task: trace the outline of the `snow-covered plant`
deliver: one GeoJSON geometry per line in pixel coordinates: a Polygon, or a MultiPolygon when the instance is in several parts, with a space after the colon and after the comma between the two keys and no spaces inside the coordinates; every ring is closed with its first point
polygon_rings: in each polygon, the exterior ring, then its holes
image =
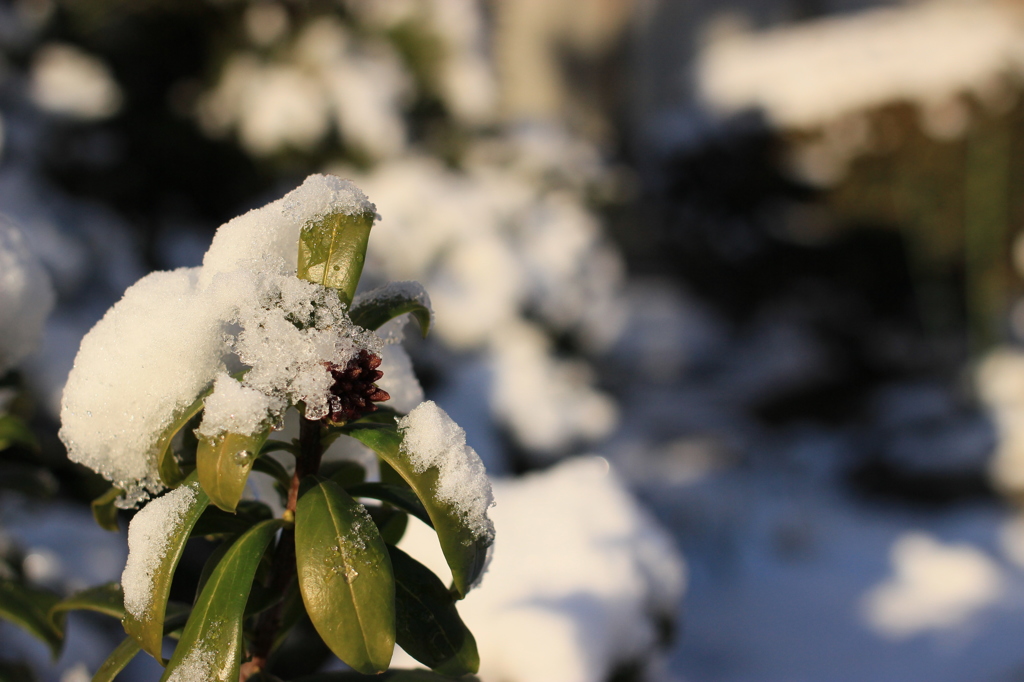
{"type": "Polygon", "coordinates": [[[164,635],[179,636],[162,680],[242,680],[266,670],[274,650],[305,613],[328,648],[359,674],[386,671],[396,643],[425,666],[453,676],[477,671],[476,645],[454,606],[482,576],[494,534],[487,512],[493,494],[480,461],[461,429],[433,402],[422,402],[405,414],[376,403],[390,399],[387,390],[423,398],[407,361],[380,328],[393,319],[410,314],[425,335],[433,320],[427,293],[415,282],[392,283],[356,296],[376,207],[351,182],[316,174],[287,196],[221,226],[200,267],[153,273],[134,284],[84,339],[63,396],[61,437],[71,458],[104,475],[114,486],[93,505],[100,524],[116,528],[116,507],[133,507],[150,499],[129,524],[129,557],[120,583],[74,596],[61,608],[86,608],[120,616],[127,635],[93,679],[110,680],[142,649],[162,662],[164,635]],[[454,578],[450,589],[425,567],[396,548],[410,513],[433,527],[454,578]],[[202,575],[194,604],[169,602],[172,580],[188,539],[198,536],[220,540],[202,575]],[[333,442],[354,440],[376,453],[380,480],[352,463],[323,462],[324,452],[333,442]],[[280,500],[246,500],[247,482],[255,473],[272,481],[280,500]],[[274,438],[291,412],[299,414],[298,438],[274,438]]]}

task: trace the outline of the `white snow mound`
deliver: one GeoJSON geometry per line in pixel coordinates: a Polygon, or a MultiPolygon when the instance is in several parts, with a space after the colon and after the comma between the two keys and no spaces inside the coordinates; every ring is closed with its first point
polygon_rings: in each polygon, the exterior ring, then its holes
{"type": "Polygon", "coordinates": [[[158,476],[155,446],[163,430],[219,376],[199,433],[212,436],[225,431],[251,434],[279,420],[288,403],[305,402],[307,414],[315,418],[327,414],[332,380],[325,363],[343,365],[363,348],[379,355],[384,344],[376,335],[353,325],[334,291],[296,278],[299,233],[303,226],[331,213],[374,214],[376,209],[353,183],[333,176],[311,175],[301,186],[276,201],[234,219],[219,228],[201,267],[149,274],[131,287],[84,338],[63,393],[60,435],[72,459],[98,471],[126,493],[120,504],[131,507],[162,489],[158,476]],[[241,365],[250,368],[241,383],[226,375],[241,365]]]}
{"type": "MultiPolygon", "coordinates": [[[[652,664],[658,657],[659,621],[675,613],[685,585],[685,564],[670,537],[635,501],[602,457],[573,458],[543,472],[521,478],[494,481],[495,508],[491,513],[497,533],[493,557],[484,582],[459,604],[459,612],[477,641],[481,664],[479,675],[482,682],[604,682],[619,664],[652,664]]],[[[420,522],[411,522],[400,547],[429,567],[445,582],[451,577],[433,531],[420,522]]],[[[399,650],[391,667],[407,667],[417,665],[399,650]]]]}

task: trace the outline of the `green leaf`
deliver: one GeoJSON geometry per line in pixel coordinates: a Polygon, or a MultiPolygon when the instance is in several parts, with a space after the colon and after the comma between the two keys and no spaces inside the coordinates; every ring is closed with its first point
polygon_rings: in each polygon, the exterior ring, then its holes
{"type": "Polygon", "coordinates": [[[369,234],[376,215],[371,212],[354,215],[339,213],[328,215],[316,221],[307,223],[300,231],[297,273],[299,278],[337,290],[340,299],[346,304],[351,303],[362,272],[369,234]]]}
{"type": "Polygon", "coordinates": [[[0,579],[0,617],[14,623],[49,646],[55,660],[59,654],[64,636],[64,615],[60,614],[52,622],[49,617],[49,612],[60,599],[56,594],[7,579],[0,579]]]}
{"type": "Polygon", "coordinates": [[[0,451],[16,445],[35,451],[39,450],[38,442],[34,435],[22,419],[14,415],[8,414],[0,416],[0,451]]]}
{"type": "Polygon", "coordinates": [[[136,639],[144,650],[159,661],[163,661],[161,650],[162,646],[164,619],[173,576],[193,527],[209,503],[209,499],[196,480],[196,472],[192,473],[183,485],[191,487],[195,495],[194,501],[182,515],[166,538],[165,551],[153,571],[149,597],[145,610],[139,614],[126,612],[123,622],[126,633],[136,639]]]}
{"type": "Polygon", "coordinates": [[[126,637],[114,650],[101,665],[92,678],[92,682],[112,682],[116,677],[139,652],[141,648],[136,640],[131,637],[126,637]]]}
{"type": "Polygon", "coordinates": [[[352,322],[366,329],[376,330],[392,319],[404,314],[412,314],[418,323],[423,337],[428,335],[432,319],[428,296],[422,286],[414,282],[392,283],[361,295],[354,301],[350,313],[352,322]]]}
{"type": "Polygon", "coordinates": [[[482,573],[486,563],[488,548],[491,543],[487,538],[478,536],[465,522],[461,514],[453,505],[437,500],[434,495],[439,471],[433,466],[422,472],[417,472],[401,448],[402,437],[395,425],[373,424],[350,424],[344,432],[372,449],[405,480],[422,503],[438,536],[441,548],[452,572],[454,585],[460,597],[464,597],[482,573]]]}
{"type": "Polygon", "coordinates": [[[92,513],[98,525],[105,530],[116,532],[120,530],[117,521],[117,508],[114,503],[124,492],[116,487],[111,487],[107,492],[93,500],[91,504],[92,513]]]}
{"type": "Polygon", "coordinates": [[[248,531],[232,544],[214,570],[198,598],[161,681],[165,682],[178,670],[187,677],[218,682],[237,682],[242,653],[242,622],[245,608],[256,570],[268,546],[284,522],[277,519],[262,522],[248,531]]]}
{"type": "Polygon", "coordinates": [[[386,670],[391,660],[395,639],[394,583],[389,556],[385,545],[366,510],[339,486],[331,481],[322,481],[304,494],[298,501],[295,517],[295,531],[298,579],[303,601],[313,625],[327,646],[343,661],[357,671],[370,674],[386,670]]]}
{"type": "Polygon", "coordinates": [[[429,526],[433,527],[433,522],[420,500],[410,488],[384,483],[363,483],[346,488],[347,492],[354,497],[361,497],[379,500],[392,505],[416,517],[429,526]]]}
{"type": "Polygon", "coordinates": [[[389,545],[388,549],[392,562],[396,585],[396,640],[398,645],[418,661],[439,672],[454,676],[475,673],[479,670],[479,656],[474,638],[459,616],[453,598],[441,580],[427,568],[398,548],[389,545]]]}
{"type": "Polygon", "coordinates": [[[164,430],[154,447],[158,465],[158,469],[161,480],[166,487],[174,487],[180,484],[185,477],[174,457],[171,445],[174,437],[203,408],[205,398],[211,394],[213,389],[212,385],[199,395],[194,402],[181,411],[176,413],[168,427],[164,430]]]}
{"type": "Polygon", "coordinates": [[[249,473],[257,456],[272,430],[269,425],[263,431],[253,435],[243,435],[230,433],[210,438],[201,438],[197,452],[197,470],[200,483],[214,505],[228,512],[234,512],[244,490],[249,473]]]}
{"type": "Polygon", "coordinates": [[[77,610],[88,610],[110,616],[119,620],[124,619],[123,593],[120,583],[113,582],[80,591],[58,602],[50,609],[48,614],[52,624],[56,626],[58,617],[66,611],[77,610]]]}

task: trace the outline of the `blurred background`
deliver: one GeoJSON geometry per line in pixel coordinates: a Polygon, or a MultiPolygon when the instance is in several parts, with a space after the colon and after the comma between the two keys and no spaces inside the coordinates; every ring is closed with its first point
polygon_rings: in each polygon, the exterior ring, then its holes
{"type": "MultiPolygon", "coordinates": [[[[0,5],[0,362],[5,410],[30,420],[41,453],[13,446],[0,459],[0,572],[65,593],[121,575],[125,537],[96,527],[87,508],[102,483],[68,462],[56,434],[61,391],[82,336],[136,279],[153,270],[198,265],[218,225],[291,189],[314,171],[351,177],[379,208],[363,284],[416,278],[430,291],[438,321],[430,340],[405,342],[424,388],[462,427],[498,482],[498,538],[522,549],[518,565],[497,563],[466,618],[481,643],[487,682],[674,680],[703,681],[1024,680],[1024,313],[1024,3],[1017,0],[14,0],[0,5]]],[[[86,681],[121,637],[118,623],[74,615],[63,654],[54,664],[38,643],[0,622],[0,670],[64,682],[86,681]]],[[[155,663],[136,662],[123,679],[157,679],[155,663]]]]}

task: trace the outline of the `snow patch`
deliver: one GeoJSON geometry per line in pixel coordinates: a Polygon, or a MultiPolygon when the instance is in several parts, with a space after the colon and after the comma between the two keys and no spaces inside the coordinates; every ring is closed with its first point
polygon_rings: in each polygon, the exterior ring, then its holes
{"type": "Polygon", "coordinates": [[[397,422],[403,437],[402,450],[409,458],[414,468],[419,474],[434,466],[439,472],[434,494],[440,501],[453,504],[477,538],[494,539],[494,526],[488,515],[488,509],[494,505],[493,493],[483,464],[474,450],[466,444],[465,431],[432,401],[425,401],[397,422]]]}
{"type": "Polygon", "coordinates": [[[895,575],[866,593],[863,603],[864,615],[869,625],[878,633],[891,639],[902,639],[930,629],[940,629],[961,625],[980,610],[995,603],[1004,594],[1006,585],[1003,572],[995,562],[984,553],[967,544],[945,545],[931,536],[920,532],[910,532],[903,535],[892,545],[891,556],[895,575]]]}
{"type": "Polygon", "coordinates": [[[217,377],[214,383],[214,391],[204,402],[203,420],[197,431],[203,437],[212,438],[225,433],[235,433],[243,435],[253,435],[263,429],[266,425],[268,414],[280,413],[287,406],[282,399],[269,396],[262,392],[244,385],[224,372],[217,377]]]}
{"type": "Polygon", "coordinates": [[[129,525],[128,536],[129,555],[120,581],[124,592],[124,605],[127,612],[137,618],[141,618],[151,603],[153,581],[168,550],[167,539],[197,499],[198,481],[190,484],[181,486],[154,500],[136,514],[129,525]]]}
{"type": "Polygon", "coordinates": [[[985,101],[1001,78],[1024,70],[1024,45],[1017,18],[999,3],[932,2],[916,3],[906,7],[877,9],[846,17],[832,17],[756,34],[734,33],[712,41],[699,58],[697,78],[702,99],[714,109],[729,112],[756,107],[763,109],[772,122],[782,127],[811,128],[833,121],[847,114],[903,100],[921,105],[926,127],[941,135],[959,129],[955,122],[937,122],[936,117],[959,95],[972,92],[985,101]]]}
{"type": "MultiPolygon", "coordinates": [[[[459,604],[459,612],[477,640],[481,662],[479,677],[484,682],[603,682],[620,663],[655,659],[659,639],[657,619],[674,614],[685,587],[685,565],[669,536],[638,505],[602,457],[573,458],[546,471],[515,479],[494,481],[494,494],[497,505],[492,513],[497,533],[493,559],[485,581],[459,604]]],[[[400,545],[446,581],[451,577],[433,531],[419,521],[411,523],[400,545]]],[[[406,662],[396,659],[391,665],[400,667],[406,662]]]]}

